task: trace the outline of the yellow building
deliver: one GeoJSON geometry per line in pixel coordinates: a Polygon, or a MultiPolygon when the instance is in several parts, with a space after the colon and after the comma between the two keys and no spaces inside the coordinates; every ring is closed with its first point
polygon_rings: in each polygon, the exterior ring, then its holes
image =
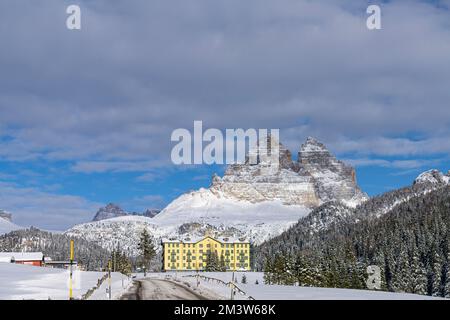
{"type": "Polygon", "coordinates": [[[200,238],[186,238],[182,240],[173,238],[169,239],[163,239],[162,242],[164,254],[163,255],[163,268],[167,271],[186,271],[205,270],[208,259],[215,259],[218,263],[229,271],[250,270],[250,243],[246,240],[242,238],[229,238],[225,237],[216,239],[210,236],[200,238]]]}

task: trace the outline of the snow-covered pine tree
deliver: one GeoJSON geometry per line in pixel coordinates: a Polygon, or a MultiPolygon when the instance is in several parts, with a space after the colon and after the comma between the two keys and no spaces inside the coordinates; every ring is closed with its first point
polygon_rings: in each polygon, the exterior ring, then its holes
{"type": "Polygon", "coordinates": [[[140,257],[142,264],[143,267],[148,270],[150,266],[152,259],[156,256],[156,252],[154,244],[153,239],[148,232],[146,228],[144,228],[141,234],[139,243],[138,244],[138,249],[140,253],[140,257]]]}
{"type": "Polygon", "coordinates": [[[410,268],[410,276],[405,280],[409,280],[409,283],[406,283],[406,292],[408,292],[425,295],[427,292],[427,277],[425,268],[423,264],[420,260],[420,258],[417,250],[414,250],[412,256],[410,268]]]}
{"type": "Polygon", "coordinates": [[[432,282],[431,294],[434,296],[443,296],[442,275],[443,263],[441,257],[438,253],[437,250],[433,250],[432,255],[432,265],[431,284],[432,282]]]}
{"type": "Polygon", "coordinates": [[[407,292],[410,287],[411,281],[411,274],[408,255],[406,247],[402,244],[400,251],[396,260],[395,270],[393,273],[392,287],[394,291],[399,292],[407,292]]]}

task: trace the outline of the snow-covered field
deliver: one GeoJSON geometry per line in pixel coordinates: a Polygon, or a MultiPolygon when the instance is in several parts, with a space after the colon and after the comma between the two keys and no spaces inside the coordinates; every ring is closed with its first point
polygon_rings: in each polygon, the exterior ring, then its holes
{"type": "MultiPolygon", "coordinates": [[[[245,294],[237,292],[235,296],[235,300],[247,300],[251,298],[258,300],[339,300],[345,299],[360,300],[417,300],[432,299],[431,297],[418,295],[358,290],[301,287],[293,286],[264,285],[262,273],[250,272],[236,272],[235,277],[235,283],[245,294]],[[242,284],[242,277],[245,273],[248,283],[242,284]],[[260,284],[255,284],[257,280],[260,284]]],[[[45,300],[49,299],[58,300],[65,300],[69,298],[68,279],[69,275],[67,270],[37,267],[7,263],[0,263],[0,300],[45,300]]],[[[166,279],[177,282],[207,297],[215,297],[221,299],[230,299],[230,288],[219,282],[200,278],[198,288],[196,277],[190,277],[197,273],[178,272],[180,273],[170,272],[166,273],[150,273],[147,277],[166,279]]],[[[73,294],[75,298],[79,298],[90,289],[96,285],[98,279],[105,274],[101,272],[90,272],[76,271],[74,275],[74,287],[73,294]]],[[[131,280],[119,273],[112,273],[112,298],[117,299],[131,286],[131,280]]],[[[229,283],[232,278],[232,273],[206,272],[199,275],[222,280],[229,283]]],[[[89,298],[95,300],[103,300],[107,299],[106,289],[109,281],[105,281],[99,289],[89,298]]],[[[142,274],[138,274],[138,279],[142,278],[142,274]]]]}
{"type": "MultiPolygon", "coordinates": [[[[0,263],[0,300],[45,300],[49,299],[56,300],[65,300],[69,298],[69,289],[68,284],[69,274],[67,270],[31,266],[7,263],[0,263]]],[[[97,284],[97,280],[102,277],[105,273],[99,272],[94,272],[74,271],[73,294],[74,298],[79,298],[97,284]]],[[[128,278],[119,273],[112,273],[112,295],[113,299],[119,297],[130,283],[128,278]]],[[[102,285],[91,297],[91,299],[100,300],[107,299],[106,292],[108,281],[105,281],[102,285]]]]}
{"type": "MultiPolygon", "coordinates": [[[[255,272],[235,272],[235,282],[238,288],[247,294],[236,293],[235,300],[247,300],[250,296],[256,300],[426,300],[435,298],[427,296],[402,293],[396,293],[375,291],[328,288],[300,287],[296,286],[265,285],[263,279],[263,273],[255,272]],[[247,280],[247,284],[242,284],[242,277],[245,273],[247,280]],[[257,280],[260,284],[255,284],[257,280]]],[[[225,299],[230,299],[231,291],[229,287],[212,280],[205,280],[200,278],[200,284],[197,290],[201,294],[203,289],[206,293],[213,292],[225,299]]],[[[164,278],[169,277],[187,285],[192,288],[197,288],[197,281],[195,277],[188,277],[196,274],[195,272],[191,273],[183,272],[176,273],[172,272],[155,274],[152,276],[164,278]]],[[[232,273],[210,272],[199,273],[200,275],[207,277],[219,279],[225,282],[230,282],[232,278],[232,273]]]]}

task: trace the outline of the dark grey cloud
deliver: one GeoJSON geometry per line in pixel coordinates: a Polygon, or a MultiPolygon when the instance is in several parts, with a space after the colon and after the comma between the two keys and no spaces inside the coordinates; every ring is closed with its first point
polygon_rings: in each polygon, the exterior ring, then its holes
{"type": "Polygon", "coordinates": [[[11,137],[0,143],[0,157],[13,160],[44,159],[75,161],[73,169],[82,172],[110,170],[125,166],[129,170],[168,162],[171,130],[180,127],[191,128],[193,120],[203,120],[206,126],[224,128],[247,127],[282,128],[282,140],[296,150],[306,135],[318,136],[339,152],[354,152],[384,156],[404,152],[413,155],[450,152],[450,145],[440,142],[450,140],[450,12],[442,8],[448,3],[443,1],[440,6],[419,1],[393,1],[382,5],[383,31],[370,31],[365,28],[365,3],[285,0],[215,1],[137,1],[78,1],[82,9],[82,31],[68,31],[65,27],[65,8],[72,1],[46,1],[3,0],[0,5],[0,71],[0,134],[11,137]],[[421,139],[410,139],[409,134],[420,135],[421,139]]]}

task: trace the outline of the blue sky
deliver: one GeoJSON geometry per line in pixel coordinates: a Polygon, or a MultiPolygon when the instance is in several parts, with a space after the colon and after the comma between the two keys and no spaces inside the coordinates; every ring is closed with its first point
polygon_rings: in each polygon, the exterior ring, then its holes
{"type": "Polygon", "coordinates": [[[98,207],[110,202],[117,202],[130,211],[163,206],[185,191],[208,186],[213,172],[222,173],[225,168],[217,166],[174,167],[170,162],[170,133],[177,128],[192,129],[194,120],[202,120],[207,128],[280,128],[281,140],[295,155],[307,136],[316,137],[341,159],[356,166],[359,183],[363,190],[372,195],[410,184],[420,172],[433,168],[446,172],[450,169],[450,1],[401,1],[377,2],[382,8],[382,31],[369,31],[365,26],[367,1],[230,0],[214,2],[204,0],[174,1],[153,0],[111,1],[77,1],[82,11],[82,31],[70,31],[65,28],[66,8],[72,1],[3,0],[0,7],[0,207],[12,212],[18,224],[60,230],[91,219],[98,207]]]}

